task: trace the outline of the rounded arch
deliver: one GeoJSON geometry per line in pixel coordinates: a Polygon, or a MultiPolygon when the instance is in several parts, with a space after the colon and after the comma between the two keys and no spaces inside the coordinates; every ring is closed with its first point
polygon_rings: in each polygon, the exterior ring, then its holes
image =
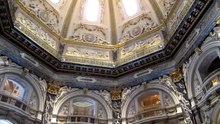
{"type": "Polygon", "coordinates": [[[21,68],[9,67],[3,67],[5,68],[0,68],[0,75],[7,74],[9,78],[13,78],[13,76],[18,77],[22,80],[24,80],[29,85],[36,91],[37,99],[39,100],[38,109],[39,111],[43,112],[44,110],[44,102],[45,98],[42,99],[42,95],[44,98],[45,94],[42,92],[41,88],[42,89],[40,85],[38,84],[40,83],[29,74],[27,74],[24,76],[21,75],[23,70],[21,68]]]}
{"type": "Polygon", "coordinates": [[[58,112],[61,106],[68,100],[75,97],[87,97],[93,99],[97,101],[103,106],[104,106],[105,110],[106,110],[107,116],[108,119],[112,119],[112,112],[110,107],[106,101],[99,95],[91,91],[88,91],[87,94],[84,94],[82,90],[75,90],[77,91],[73,91],[71,92],[67,95],[61,99],[59,99],[59,100],[55,105],[53,110],[53,114],[55,115],[59,113],[58,112]]]}
{"type": "Polygon", "coordinates": [[[175,104],[179,104],[179,101],[176,96],[173,92],[169,92],[171,91],[166,87],[159,84],[151,84],[147,85],[147,87],[141,86],[143,87],[138,88],[132,92],[130,96],[125,102],[122,108],[122,118],[126,118],[126,116],[129,105],[135,97],[144,92],[147,92],[149,90],[153,90],[157,89],[155,90],[160,90],[165,92],[171,96],[175,103],[175,104]]]}
{"type": "MultiPolygon", "coordinates": [[[[187,83],[188,94],[188,98],[191,99],[194,97],[193,80],[194,76],[198,73],[198,66],[199,68],[204,59],[210,55],[216,54],[219,58],[220,56],[220,49],[216,46],[220,46],[220,41],[212,41],[206,44],[201,47],[202,53],[200,54],[194,54],[190,63],[189,68],[187,75],[186,83],[187,83]]],[[[201,82],[201,79],[200,80],[201,82]]]]}

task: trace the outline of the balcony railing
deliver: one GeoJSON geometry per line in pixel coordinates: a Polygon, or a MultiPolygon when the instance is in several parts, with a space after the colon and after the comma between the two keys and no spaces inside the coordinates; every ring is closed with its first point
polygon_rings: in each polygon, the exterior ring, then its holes
{"type": "Polygon", "coordinates": [[[103,119],[92,116],[80,115],[74,115],[68,116],[60,115],[56,115],[57,118],[57,122],[60,123],[77,123],[81,122],[79,123],[94,124],[107,124],[108,122],[108,120],[103,119]]]}
{"type": "Polygon", "coordinates": [[[176,115],[178,114],[177,111],[177,107],[179,107],[178,103],[177,105],[171,107],[165,108],[156,109],[148,110],[142,112],[137,114],[132,117],[130,117],[126,119],[128,123],[132,123],[134,122],[143,120],[151,118],[153,119],[155,117],[160,117],[165,116],[167,117],[172,115],[176,115]]]}
{"type": "Polygon", "coordinates": [[[42,112],[35,110],[28,106],[24,101],[25,100],[19,99],[21,98],[16,98],[3,93],[4,92],[0,92],[0,104],[1,102],[11,106],[13,106],[19,110],[24,111],[21,113],[25,112],[23,113],[31,115],[32,118],[36,119],[38,115],[38,114],[42,114],[42,112]]]}
{"type": "Polygon", "coordinates": [[[220,86],[220,69],[218,69],[208,75],[204,80],[200,92],[195,95],[197,96],[195,96],[197,100],[198,101],[202,100],[202,99],[211,93],[216,90],[216,87],[220,87],[219,84],[220,86]]]}

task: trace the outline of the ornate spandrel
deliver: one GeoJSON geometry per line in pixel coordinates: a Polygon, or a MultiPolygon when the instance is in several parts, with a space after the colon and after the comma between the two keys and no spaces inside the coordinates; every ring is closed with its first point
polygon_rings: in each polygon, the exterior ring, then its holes
{"type": "Polygon", "coordinates": [[[182,70],[179,67],[178,69],[170,73],[170,75],[174,83],[173,84],[175,85],[176,89],[178,92],[176,92],[176,94],[180,102],[180,105],[184,112],[185,117],[184,122],[188,124],[192,124],[193,122],[191,121],[195,119],[194,118],[192,114],[191,107],[188,97],[186,88],[183,76],[182,70]]]}

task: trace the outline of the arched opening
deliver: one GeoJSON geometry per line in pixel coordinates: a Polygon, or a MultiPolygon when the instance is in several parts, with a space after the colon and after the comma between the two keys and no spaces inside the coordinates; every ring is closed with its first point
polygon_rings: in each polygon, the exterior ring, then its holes
{"type": "Polygon", "coordinates": [[[139,114],[141,112],[147,111],[145,110],[157,109],[161,108],[161,103],[160,96],[159,92],[149,92],[146,94],[141,95],[143,96],[139,96],[138,101],[138,105],[139,103],[138,108],[139,108],[138,110],[139,114]]]}
{"type": "Polygon", "coordinates": [[[138,13],[139,8],[140,8],[139,4],[137,0],[122,0],[123,7],[126,15],[130,17],[133,16],[138,13]]]}
{"type": "MultiPolygon", "coordinates": [[[[0,87],[0,103],[5,105],[1,107],[1,112],[7,113],[8,110],[13,111],[13,115],[9,114],[8,117],[11,118],[24,117],[22,118],[24,122],[28,121],[38,123],[41,118],[43,111],[43,106],[45,98],[45,95],[41,88],[42,88],[40,82],[35,78],[34,78],[28,74],[26,76],[20,75],[21,71],[17,69],[15,69],[8,67],[6,67],[1,69],[0,76],[1,80],[0,87]],[[28,118],[24,118],[27,117],[28,115],[28,118]]],[[[13,120],[12,123],[14,124],[13,120]]]]}
{"type": "Polygon", "coordinates": [[[10,79],[6,79],[3,83],[4,87],[3,85],[3,90],[6,92],[4,93],[10,96],[16,97],[20,99],[23,99],[25,94],[25,90],[24,85],[23,87],[19,81],[19,83],[15,81],[10,79]]]}
{"type": "Polygon", "coordinates": [[[201,62],[201,63],[198,67],[198,69],[200,76],[202,80],[202,81],[207,80],[205,79],[209,76],[210,72],[211,70],[211,72],[217,69],[214,69],[214,67],[218,67],[218,64],[214,62],[220,62],[219,59],[219,58],[216,52],[213,52],[211,53],[202,59],[205,60],[201,62]]]}
{"type": "Polygon", "coordinates": [[[148,89],[136,95],[130,102],[127,108],[126,116],[128,124],[129,123],[144,122],[146,123],[150,121],[158,120],[157,117],[165,118],[169,116],[170,120],[172,120],[172,115],[177,115],[178,112],[177,111],[178,106],[170,95],[170,94],[162,90],[158,89],[148,89]]]}
{"type": "Polygon", "coordinates": [[[208,68],[207,72],[210,74],[211,73],[218,69],[220,69],[220,58],[218,57],[216,57],[212,62],[208,68]]]}
{"type": "Polygon", "coordinates": [[[59,123],[60,122],[72,122],[89,123],[103,123],[103,124],[107,123],[107,113],[104,106],[96,100],[89,97],[82,97],[78,96],[80,97],[76,97],[68,99],[67,101],[62,104],[58,111],[57,118],[59,123]]]}
{"type": "Polygon", "coordinates": [[[85,15],[84,15],[87,21],[92,22],[98,22],[99,20],[100,7],[100,3],[99,0],[87,0],[85,6],[85,10],[84,8],[85,15]]]}

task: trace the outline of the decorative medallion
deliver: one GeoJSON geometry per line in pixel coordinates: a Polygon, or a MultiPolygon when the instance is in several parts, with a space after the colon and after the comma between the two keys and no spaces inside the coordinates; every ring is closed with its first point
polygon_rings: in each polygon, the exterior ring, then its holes
{"type": "Polygon", "coordinates": [[[85,34],[83,37],[84,40],[88,42],[95,42],[96,41],[96,37],[92,34],[85,34]]]}
{"type": "Polygon", "coordinates": [[[139,36],[137,35],[141,34],[142,30],[140,26],[135,27],[132,31],[132,36],[139,36]]]}

